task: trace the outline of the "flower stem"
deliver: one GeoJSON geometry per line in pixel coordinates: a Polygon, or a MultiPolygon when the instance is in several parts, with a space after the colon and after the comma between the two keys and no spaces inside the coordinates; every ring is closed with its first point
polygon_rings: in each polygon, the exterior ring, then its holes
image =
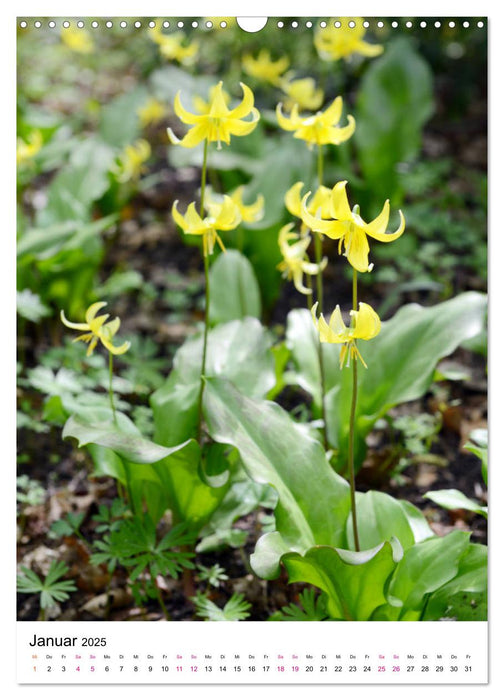
{"type": "Polygon", "coordinates": [[[113,420],[116,425],[117,423],[117,418],[115,408],[113,393],[112,385],[113,375],[113,355],[109,350],[109,398],[113,416],[113,420]]]}
{"type": "MultiPolygon", "coordinates": [[[[355,419],[357,399],[357,357],[354,353],[352,357],[352,395],[350,412],[349,433],[348,458],[348,467],[350,488],[352,521],[354,537],[355,550],[360,551],[357,522],[356,503],[355,492],[356,494],[355,483],[354,458],[354,439],[355,419]]],[[[357,311],[357,272],[354,267],[353,274],[352,294],[353,300],[353,310],[357,311]]]]}
{"type": "MultiPolygon", "coordinates": [[[[327,452],[329,445],[327,430],[326,410],[325,403],[325,371],[322,344],[318,338],[318,355],[320,371],[321,395],[321,406],[323,425],[323,434],[324,448],[327,452]]],[[[323,285],[322,272],[320,268],[322,257],[322,236],[318,233],[314,233],[315,261],[318,266],[316,282],[318,307],[321,314],[323,312],[323,285]]],[[[323,184],[323,154],[322,145],[318,144],[317,166],[318,184],[320,188],[323,184]]]]}
{"type": "MultiPolygon", "coordinates": [[[[209,321],[210,288],[209,283],[209,263],[205,244],[203,250],[205,281],[205,301],[204,324],[203,346],[201,372],[201,379],[198,403],[198,428],[197,437],[199,443],[201,441],[203,410],[203,401],[204,379],[205,373],[208,335],[209,321]]],[[[208,139],[205,138],[201,180],[200,216],[204,219],[204,203],[206,183],[208,148],[208,139]]]]}
{"type": "Polygon", "coordinates": [[[153,582],[156,590],[158,601],[164,616],[165,620],[171,620],[171,617],[164,603],[161,590],[157,582],[156,577],[152,575],[153,582]]]}

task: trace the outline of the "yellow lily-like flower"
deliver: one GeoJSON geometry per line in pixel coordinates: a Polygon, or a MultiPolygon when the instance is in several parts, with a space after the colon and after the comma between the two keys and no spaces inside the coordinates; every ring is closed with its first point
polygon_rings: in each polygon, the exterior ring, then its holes
{"type": "MultiPolygon", "coordinates": [[[[193,103],[194,107],[199,114],[209,114],[211,108],[212,102],[216,96],[216,92],[218,89],[218,83],[209,89],[209,98],[207,101],[199,96],[193,96],[193,103]]],[[[227,108],[231,102],[231,96],[221,87],[221,95],[227,108]]]]}
{"type": "Polygon", "coordinates": [[[164,105],[154,98],[149,98],[146,103],[137,110],[137,113],[142,127],[144,127],[157,124],[162,120],[166,113],[164,105]]]}
{"type": "Polygon", "coordinates": [[[151,148],[148,142],[143,139],[139,139],[133,144],[127,145],[119,157],[119,163],[114,171],[119,182],[126,182],[130,180],[137,180],[146,169],[144,164],[151,155],[151,148]]]}
{"type": "Polygon", "coordinates": [[[156,22],[156,26],[149,30],[149,34],[152,40],[158,44],[161,55],[168,60],[174,60],[184,65],[189,65],[194,63],[199,49],[199,42],[193,41],[186,45],[183,44],[186,38],[183,32],[177,31],[170,34],[163,34],[162,29],[161,22],[156,22]]]}
{"type": "Polygon", "coordinates": [[[41,132],[38,130],[33,130],[30,134],[27,140],[25,141],[21,138],[17,138],[16,153],[16,161],[19,166],[31,160],[40,150],[43,144],[43,140],[41,132]]]}
{"type": "Polygon", "coordinates": [[[341,253],[343,243],[345,247],[344,254],[352,266],[360,272],[371,271],[372,267],[368,260],[369,247],[367,236],[386,243],[394,241],[401,236],[405,228],[405,218],[399,209],[400,223],[398,229],[393,233],[386,233],[390,212],[389,200],[386,201],[380,214],[368,224],[361,218],[358,205],[350,209],[346,191],[347,181],[341,181],[334,186],[330,202],[331,220],[323,220],[310,212],[311,207],[306,206],[310,192],[302,198],[302,220],[311,230],[325,235],[333,239],[339,240],[339,253],[341,253]]]}
{"type": "Polygon", "coordinates": [[[280,87],[287,97],[283,104],[287,110],[292,110],[297,103],[298,109],[314,110],[318,110],[324,102],[324,93],[322,88],[316,88],[316,83],[314,79],[309,77],[298,79],[293,79],[292,74],[286,74],[280,83],[280,87]]]}
{"type": "MultiPolygon", "coordinates": [[[[240,214],[242,222],[249,223],[260,221],[264,214],[264,198],[262,194],[259,194],[255,202],[247,206],[243,200],[243,192],[246,187],[242,185],[237,188],[228,195],[236,206],[240,214]]],[[[224,195],[216,194],[208,185],[205,192],[205,205],[207,209],[214,204],[221,204],[224,199],[224,195]]]]}
{"type": "Polygon", "coordinates": [[[319,111],[310,117],[300,117],[297,105],[294,105],[288,118],[282,113],[282,104],[278,103],[276,111],[278,121],[281,128],[288,131],[294,131],[294,137],[306,141],[311,147],[314,143],[318,145],[331,144],[338,145],[349,139],[355,131],[355,121],[352,115],[348,115],[348,124],[342,128],[337,126],[342,114],[343,106],[343,100],[339,95],[325,111],[319,111]]]}
{"type": "Polygon", "coordinates": [[[259,112],[254,106],[254,96],[251,90],[244,83],[240,83],[243,93],[243,100],[238,106],[231,110],[227,107],[224,97],[222,86],[222,80],[215,87],[208,112],[201,114],[192,114],[184,109],[180,100],[180,90],[176,95],[174,103],[174,110],[181,121],[193,126],[181,141],[173,134],[172,130],[168,128],[168,135],[172,143],[191,148],[205,140],[211,142],[216,141],[220,150],[222,141],[229,145],[231,135],[243,136],[251,133],[256,126],[260,116],[259,112]],[[253,117],[249,120],[244,119],[249,115],[253,117]]]}
{"type": "Polygon", "coordinates": [[[94,350],[99,340],[111,354],[115,355],[124,354],[130,348],[130,341],[125,341],[121,346],[114,346],[112,340],[120,326],[120,319],[117,317],[111,321],[106,322],[110,314],[96,316],[97,312],[108,303],[101,301],[93,304],[87,309],[85,316],[86,323],[75,323],[67,320],[63,311],[60,312],[61,321],[69,328],[86,332],[73,340],[73,342],[81,341],[89,343],[86,356],[90,356],[94,350]]]}
{"type": "Polygon", "coordinates": [[[362,18],[340,18],[341,26],[336,28],[332,19],[327,27],[319,29],[315,34],[314,43],[320,58],[325,61],[338,60],[341,58],[348,60],[351,55],[355,53],[368,57],[373,57],[379,55],[384,51],[381,45],[367,43],[363,40],[365,33],[362,18]],[[354,28],[348,25],[352,19],[355,23],[354,28]]]}
{"type": "Polygon", "coordinates": [[[178,199],[174,203],[172,209],[173,218],[180,228],[188,235],[203,235],[203,253],[205,257],[213,253],[215,241],[219,244],[221,250],[225,252],[225,248],[217,231],[227,231],[236,228],[242,220],[238,208],[229,196],[225,195],[222,202],[213,202],[207,203],[208,216],[202,218],[196,210],[195,201],[189,205],[184,216],[179,213],[177,209],[178,199]]]}
{"type": "Polygon", "coordinates": [[[312,316],[320,338],[320,342],[342,344],[340,355],[340,368],[342,368],[349,350],[348,360],[358,357],[367,369],[367,365],[358,350],[356,343],[356,339],[369,340],[377,336],[381,328],[380,318],[370,305],[363,302],[359,303],[359,309],[350,311],[352,322],[349,328],[344,324],[339,305],[335,307],[328,324],[322,314],[316,319],[317,301],[311,309],[312,316]]]}
{"type": "Polygon", "coordinates": [[[299,235],[292,231],[293,224],[291,223],[282,227],[279,233],[278,240],[279,246],[284,260],[278,264],[277,268],[282,272],[282,276],[288,280],[292,280],[296,289],[303,294],[309,294],[313,291],[303,284],[303,275],[316,275],[320,271],[324,269],[327,264],[327,258],[323,259],[320,264],[310,262],[307,255],[307,249],[310,244],[311,240],[309,236],[300,237],[299,235]],[[295,241],[292,245],[289,241],[295,241]]]}
{"type": "Polygon", "coordinates": [[[64,44],[74,51],[85,54],[93,52],[94,48],[94,43],[90,34],[83,28],[78,28],[68,27],[61,30],[61,37],[64,44]]]}
{"type": "Polygon", "coordinates": [[[244,186],[240,186],[231,193],[230,197],[237,207],[240,213],[242,221],[246,223],[250,223],[260,221],[264,215],[264,198],[262,194],[258,194],[256,201],[249,205],[246,205],[243,201],[243,194],[244,186]]]}
{"type": "MultiPolygon", "coordinates": [[[[318,214],[323,219],[331,219],[331,206],[332,190],[322,185],[318,187],[307,208],[310,214],[314,216],[318,214]]],[[[302,204],[301,191],[304,186],[304,182],[297,182],[288,190],[284,198],[285,206],[292,215],[302,219],[302,204]]]]}
{"type": "Polygon", "coordinates": [[[262,47],[256,59],[250,54],[243,55],[242,64],[244,71],[256,79],[265,81],[275,86],[280,85],[281,76],[287,69],[290,63],[289,59],[284,56],[275,61],[271,57],[269,50],[262,47]]]}

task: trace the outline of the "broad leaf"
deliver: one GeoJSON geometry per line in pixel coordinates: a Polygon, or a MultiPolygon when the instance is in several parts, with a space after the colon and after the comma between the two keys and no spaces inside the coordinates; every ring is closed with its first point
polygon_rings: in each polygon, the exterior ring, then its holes
{"type": "Polygon", "coordinates": [[[289,574],[289,582],[306,582],[315,585],[328,595],[327,609],[331,617],[340,620],[355,620],[364,621],[369,619],[375,609],[387,602],[385,592],[387,581],[396,566],[395,556],[391,542],[385,542],[370,550],[357,552],[343,550],[325,546],[312,547],[303,557],[298,554],[287,554],[281,558],[289,574]]]}
{"type": "MultiPolygon", "coordinates": [[[[416,399],[424,395],[432,382],[436,366],[440,359],[449,355],[465,340],[480,332],[484,324],[486,309],[486,295],[475,292],[466,292],[446,302],[427,308],[412,304],[402,307],[392,319],[383,323],[379,335],[372,340],[359,343],[359,349],[368,366],[366,370],[359,362],[356,435],[356,464],[360,465],[365,455],[365,438],[379,418],[395,405],[416,399]]],[[[338,449],[338,465],[346,465],[351,395],[351,370],[345,367],[339,371],[339,345],[328,345],[324,349],[324,361],[326,380],[326,409],[329,439],[332,446],[338,449]]],[[[289,314],[288,342],[292,352],[298,383],[320,401],[320,376],[317,357],[316,338],[310,329],[311,317],[307,310],[299,309],[289,314]]]]}
{"type": "Polygon", "coordinates": [[[405,37],[389,41],[385,53],[370,65],[364,76],[357,98],[357,127],[355,136],[360,166],[369,190],[381,205],[386,198],[396,199],[400,182],[397,164],[411,161],[420,152],[422,128],[434,110],[432,76],[428,63],[415,50],[411,41],[405,37]]]}
{"type": "Polygon", "coordinates": [[[260,292],[253,268],[248,260],[238,250],[227,250],[226,253],[220,255],[210,269],[210,299],[209,316],[212,324],[223,323],[237,319],[243,319],[249,317],[261,318],[261,303],[260,292]]]}
{"type": "Polygon", "coordinates": [[[438,619],[445,617],[466,620],[476,619],[481,620],[487,620],[487,613],[486,598],[488,581],[487,566],[487,547],[480,544],[470,544],[466,552],[461,559],[457,576],[432,594],[429,599],[427,607],[421,619],[438,619]]]}
{"type": "Polygon", "coordinates": [[[445,537],[436,537],[416,544],[405,553],[403,559],[399,562],[392,578],[388,592],[389,598],[394,601],[394,607],[390,606],[388,619],[420,620],[426,595],[437,590],[456,577],[462,557],[466,554],[469,544],[470,532],[454,531],[445,537]]]}
{"type": "MultiPolygon", "coordinates": [[[[407,510],[404,506],[403,502],[395,499],[386,493],[374,491],[369,491],[365,493],[356,493],[357,526],[359,537],[359,545],[362,550],[368,550],[394,537],[400,542],[403,550],[408,550],[417,540],[416,535],[423,539],[434,534],[429,527],[421,512],[409,504],[413,510],[407,510]]],[[[347,540],[350,546],[354,547],[353,529],[350,515],[347,524],[347,540]]]]}
{"type": "MultiPolygon", "coordinates": [[[[206,376],[225,376],[246,395],[261,397],[266,395],[276,382],[273,356],[270,351],[271,341],[268,334],[257,319],[248,318],[223,324],[210,331],[208,337],[206,364],[206,376]]],[[[198,401],[200,385],[203,336],[199,335],[186,341],[176,354],[173,363],[173,369],[165,384],[152,395],[151,404],[153,408],[155,425],[155,440],[161,444],[172,445],[182,442],[195,434],[198,417],[198,401]]]]}
{"type": "Polygon", "coordinates": [[[431,491],[424,494],[424,498],[428,498],[444,508],[451,510],[456,510],[461,509],[471,511],[487,517],[488,512],[488,508],[480,505],[476,502],[470,499],[457,489],[443,489],[445,490],[431,491]]]}
{"type": "Polygon", "coordinates": [[[79,447],[91,443],[112,449],[118,455],[129,461],[141,464],[151,464],[162,459],[184,447],[186,443],[169,448],[162,446],[142,437],[132,422],[124,414],[117,414],[117,423],[88,422],[81,416],[71,416],[67,421],[63,429],[63,438],[73,437],[78,440],[79,447]]]}
{"type": "Polygon", "coordinates": [[[214,440],[235,446],[248,473],[257,482],[270,484],[279,495],[275,513],[277,531],[263,537],[252,558],[252,565],[257,574],[270,579],[279,574],[279,556],[290,550],[302,553],[315,544],[345,546],[345,523],[349,508],[349,484],[334,472],[328,463],[322,446],[293,421],[283,409],[271,402],[251,399],[244,396],[227,380],[210,378],[206,382],[204,397],[204,411],[209,431],[214,440]]]}

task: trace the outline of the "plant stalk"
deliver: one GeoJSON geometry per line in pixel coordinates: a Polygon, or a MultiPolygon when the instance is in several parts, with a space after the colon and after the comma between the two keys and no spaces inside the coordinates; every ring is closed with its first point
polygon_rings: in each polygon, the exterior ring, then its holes
{"type": "MultiPolygon", "coordinates": [[[[352,522],[355,547],[356,551],[360,551],[358,532],[355,491],[354,448],[354,439],[355,419],[357,399],[357,356],[354,354],[352,358],[352,393],[349,428],[348,463],[349,480],[350,486],[351,504],[352,522]]],[[[353,310],[357,311],[357,272],[354,267],[353,274],[352,294],[353,300],[353,310]]]]}
{"type": "MultiPolygon", "coordinates": [[[[203,409],[203,400],[204,380],[206,364],[207,347],[209,323],[209,310],[210,298],[209,275],[209,263],[205,245],[203,245],[204,270],[205,276],[205,300],[204,327],[203,346],[201,372],[201,379],[198,403],[198,420],[197,439],[201,444],[202,431],[203,409]]],[[[204,219],[204,204],[206,183],[207,167],[208,145],[208,139],[205,138],[201,180],[200,216],[204,219]]]]}
{"type": "MultiPolygon", "coordinates": [[[[323,424],[323,444],[326,451],[329,449],[329,444],[327,430],[327,425],[325,399],[325,371],[322,344],[318,338],[317,348],[320,372],[321,396],[321,408],[323,424]]],[[[314,238],[315,260],[319,267],[316,282],[318,307],[319,313],[323,314],[323,285],[322,272],[320,268],[322,257],[322,238],[321,234],[314,232],[314,238]]],[[[319,143],[317,157],[317,168],[318,184],[320,188],[323,184],[323,152],[322,147],[319,143]]]]}
{"type": "Polygon", "coordinates": [[[117,426],[117,419],[114,402],[112,385],[113,375],[113,355],[109,350],[109,396],[113,417],[113,421],[117,426]]]}

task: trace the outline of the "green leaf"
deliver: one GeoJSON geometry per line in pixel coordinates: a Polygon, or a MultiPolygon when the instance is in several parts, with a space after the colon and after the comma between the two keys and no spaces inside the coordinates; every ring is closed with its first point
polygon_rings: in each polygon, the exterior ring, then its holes
{"type": "Polygon", "coordinates": [[[370,64],[364,76],[357,96],[356,129],[355,137],[360,165],[367,187],[381,207],[386,198],[395,199],[400,185],[398,164],[411,161],[418,155],[421,145],[422,127],[434,111],[433,82],[430,66],[415,49],[409,39],[403,37],[387,42],[387,49],[381,57],[370,64]]]}
{"type": "Polygon", "coordinates": [[[185,447],[187,443],[168,448],[146,439],[141,436],[132,422],[123,414],[117,413],[117,424],[113,423],[105,424],[99,421],[98,417],[92,422],[80,416],[72,416],[67,420],[62,433],[63,438],[72,437],[78,440],[79,447],[91,443],[112,449],[116,454],[125,459],[140,464],[152,464],[185,447]]]}
{"type": "Polygon", "coordinates": [[[487,485],[488,477],[488,433],[487,429],[474,429],[469,436],[470,441],[464,445],[464,448],[468,450],[480,458],[482,465],[482,476],[485,483],[487,485]]]}
{"type": "Polygon", "coordinates": [[[323,594],[316,596],[314,589],[305,589],[300,594],[299,599],[300,607],[294,603],[291,603],[272,615],[268,620],[275,621],[322,621],[327,619],[327,597],[323,594]]]}
{"type": "Polygon", "coordinates": [[[100,199],[109,187],[109,180],[108,173],[114,159],[114,153],[113,149],[97,137],[89,137],[76,149],[72,152],[69,164],[58,172],[49,186],[47,206],[42,210],[37,218],[37,226],[46,226],[65,221],[78,221],[85,222],[90,220],[92,203],[100,199]]]}
{"type": "Polygon", "coordinates": [[[103,231],[111,226],[118,217],[114,214],[89,223],[83,223],[79,221],[68,221],[56,223],[43,227],[31,228],[21,235],[17,244],[17,255],[19,259],[25,256],[33,256],[40,261],[49,259],[62,251],[71,251],[83,246],[87,240],[95,238],[103,231]]]}
{"type": "Polygon", "coordinates": [[[396,601],[393,619],[415,620],[420,618],[426,595],[434,592],[453,579],[457,575],[461,558],[468,552],[470,533],[458,531],[454,531],[444,537],[436,537],[416,544],[405,552],[404,556],[397,566],[391,581],[388,592],[388,596],[396,601]],[[401,601],[401,608],[396,604],[401,601]]]}
{"type": "Polygon", "coordinates": [[[396,567],[392,543],[385,542],[370,550],[357,552],[323,546],[313,547],[303,556],[292,553],[285,554],[281,559],[289,574],[289,582],[306,582],[316,586],[326,593],[328,597],[327,609],[332,619],[368,621],[374,610],[387,602],[385,590],[388,579],[396,567]]]}
{"type": "Polygon", "coordinates": [[[227,250],[226,253],[220,255],[210,269],[210,299],[209,316],[212,324],[223,323],[237,319],[243,319],[248,316],[257,318],[261,318],[261,303],[260,292],[253,268],[249,261],[238,250],[227,250]]]}
{"type": "Polygon", "coordinates": [[[246,619],[250,615],[249,610],[251,606],[249,602],[244,600],[243,594],[234,593],[222,609],[206,597],[203,593],[200,592],[192,599],[196,608],[196,615],[210,621],[238,621],[246,619]]]}
{"type": "Polygon", "coordinates": [[[430,619],[434,620],[447,617],[465,620],[477,619],[482,620],[487,620],[486,598],[488,581],[487,562],[487,547],[480,544],[470,544],[465,553],[461,559],[457,576],[432,594],[429,598],[428,604],[422,619],[430,619]]]}
{"type": "MultiPolygon", "coordinates": [[[[359,544],[361,549],[368,550],[394,537],[398,540],[405,551],[415,543],[415,532],[421,532],[424,538],[427,530],[428,536],[432,537],[433,533],[428,526],[427,522],[418,510],[414,515],[417,524],[419,518],[423,520],[424,529],[415,529],[410,522],[410,518],[401,501],[395,499],[386,493],[374,491],[369,491],[365,493],[356,493],[357,524],[359,536],[359,544]]],[[[352,520],[350,515],[347,522],[347,540],[350,546],[354,547],[352,520]]]]}
{"type": "MultiPolygon", "coordinates": [[[[209,332],[208,337],[206,364],[206,376],[225,376],[246,395],[263,397],[276,384],[274,363],[274,359],[270,351],[271,341],[269,335],[257,319],[247,318],[220,325],[209,332]]],[[[151,398],[155,424],[155,432],[154,439],[161,444],[173,445],[195,435],[198,418],[198,402],[200,385],[203,336],[199,335],[187,340],[176,353],[173,362],[173,369],[165,384],[154,393],[151,398]]]]}
{"type": "Polygon", "coordinates": [[[16,303],[17,313],[22,317],[34,322],[38,322],[43,318],[51,314],[51,310],[41,300],[39,295],[34,293],[29,289],[25,289],[16,292],[16,303]]]}
{"type": "Polygon", "coordinates": [[[140,87],[125,94],[121,94],[110,101],[101,109],[100,116],[99,133],[104,142],[113,147],[117,148],[121,148],[129,144],[133,143],[140,133],[140,126],[139,117],[137,111],[146,101],[147,97],[146,88],[140,87]]]}
{"type": "Polygon", "coordinates": [[[316,544],[345,545],[345,524],[350,505],[349,484],[334,472],[328,463],[322,446],[309,435],[303,427],[294,423],[286,412],[274,403],[244,397],[228,380],[211,378],[206,381],[204,396],[204,412],[209,431],[214,440],[235,446],[248,473],[254,481],[270,484],[278,494],[278,503],[275,510],[277,532],[264,535],[251,560],[255,573],[268,579],[278,575],[279,557],[288,550],[302,552],[316,544]]]}
{"type": "Polygon", "coordinates": [[[276,495],[273,489],[267,484],[260,484],[253,481],[246,475],[240,477],[233,473],[230,478],[231,482],[230,487],[224,498],[206,526],[200,534],[202,538],[197,546],[197,552],[211,551],[226,546],[232,547],[243,546],[247,538],[247,532],[241,529],[233,528],[234,523],[240,518],[250,513],[261,505],[266,508],[274,508],[276,504],[276,495]]]}
{"type": "MultiPolygon", "coordinates": [[[[359,363],[355,453],[357,467],[362,462],[366,451],[365,438],[379,418],[384,416],[395,405],[416,399],[424,395],[431,385],[437,363],[456,349],[463,340],[478,333],[483,326],[486,310],[486,295],[475,292],[466,292],[446,302],[427,308],[414,304],[403,306],[392,319],[383,323],[380,334],[372,340],[359,343],[359,349],[368,366],[367,370],[359,363]]],[[[338,360],[338,346],[331,346],[335,350],[331,359],[328,355],[326,410],[330,443],[338,449],[338,465],[346,465],[349,425],[349,408],[351,400],[351,371],[346,367],[338,374],[331,370],[330,359],[334,365],[338,360]],[[331,377],[338,379],[334,387],[330,386],[331,377]]]]}
{"type": "Polygon", "coordinates": [[[476,502],[470,499],[458,490],[454,489],[444,489],[446,490],[430,491],[424,494],[424,498],[428,498],[444,508],[451,510],[456,510],[461,509],[471,511],[487,517],[488,513],[488,508],[480,505],[476,502]]]}
{"type": "Polygon", "coordinates": [[[160,461],[152,467],[158,478],[163,490],[167,496],[169,506],[173,513],[176,521],[196,523],[199,528],[207,522],[222,500],[229,488],[229,482],[225,481],[217,488],[208,485],[202,477],[200,469],[200,446],[192,439],[184,449],[174,453],[160,461]]]}

